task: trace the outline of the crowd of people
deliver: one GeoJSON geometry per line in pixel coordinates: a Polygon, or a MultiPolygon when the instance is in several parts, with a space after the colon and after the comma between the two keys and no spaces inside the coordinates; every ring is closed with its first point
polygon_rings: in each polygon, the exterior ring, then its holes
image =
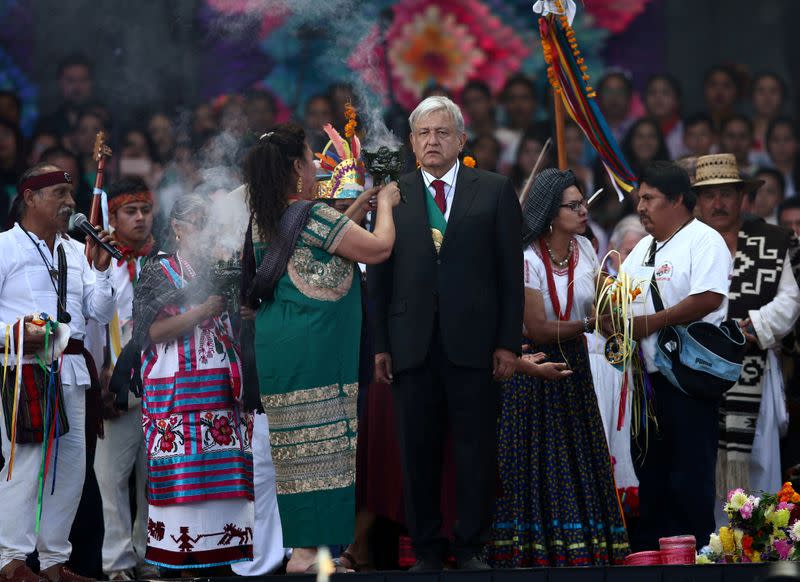
{"type": "Polygon", "coordinates": [[[800,305],[798,138],[787,110],[787,84],[772,72],[747,79],[734,67],[714,66],[704,76],[705,111],[686,115],[679,82],[668,74],[651,77],[639,99],[627,73],[613,69],[597,82],[597,102],[639,184],[622,202],[577,125],[566,123],[563,139],[568,169],[556,169],[547,94],[526,75],[512,75],[497,96],[481,81],[470,81],[457,96],[431,85],[407,121],[411,167],[398,180],[367,187],[358,170],[358,94],[345,82],[307,100],[301,120],[277,124],[276,100],[266,89],[199,103],[186,114],[156,110],[121,128],[94,92],[92,65],[73,55],[57,68],[62,104],[25,139],[19,126],[22,103],[12,91],[0,91],[0,202],[5,230],[0,236],[0,336],[5,350],[0,423],[0,580],[42,581],[133,580],[170,572],[249,575],[314,572],[321,546],[335,547],[337,572],[409,566],[414,570],[620,564],[630,552],[657,548],[660,536],[693,535],[699,548],[725,516],[720,511],[728,490],[737,487],[776,491],[800,461],[787,411],[794,412],[800,305]],[[741,374],[724,393],[680,375],[665,363],[664,334],[701,321],[718,327],[732,321],[748,345],[741,374]],[[641,386],[612,364],[607,341],[618,333],[613,315],[598,306],[598,285],[609,274],[640,282],[629,312],[640,365],[641,386]],[[107,226],[97,236],[122,254],[118,259],[71,227],[73,212],[89,214],[97,171],[95,137],[102,130],[115,152],[106,167],[107,226]],[[235,286],[220,276],[220,208],[242,207],[245,218],[233,226],[235,286]],[[321,198],[322,172],[314,154],[326,150],[344,170],[321,198]]]}

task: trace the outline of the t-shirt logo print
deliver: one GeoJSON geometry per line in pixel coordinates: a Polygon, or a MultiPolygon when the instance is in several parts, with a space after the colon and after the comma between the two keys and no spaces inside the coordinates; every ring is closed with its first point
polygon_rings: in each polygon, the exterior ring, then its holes
{"type": "Polygon", "coordinates": [[[667,261],[659,266],[655,272],[656,280],[661,281],[667,281],[671,280],[673,272],[673,266],[671,262],[667,261]]]}

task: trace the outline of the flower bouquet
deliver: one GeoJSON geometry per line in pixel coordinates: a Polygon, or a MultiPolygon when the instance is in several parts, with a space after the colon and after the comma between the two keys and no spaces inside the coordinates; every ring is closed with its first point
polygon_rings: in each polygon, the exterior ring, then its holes
{"type": "Polygon", "coordinates": [[[787,482],[778,493],[756,495],[741,489],[736,489],[729,492],[724,509],[729,518],[729,525],[710,535],[709,544],[700,551],[696,560],[698,564],[723,563],[744,563],[787,560],[800,561],[800,496],[795,491],[791,484],[787,482]]]}

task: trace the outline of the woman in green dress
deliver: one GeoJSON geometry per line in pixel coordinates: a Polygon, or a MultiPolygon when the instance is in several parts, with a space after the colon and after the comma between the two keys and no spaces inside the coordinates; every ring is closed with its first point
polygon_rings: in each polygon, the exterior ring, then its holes
{"type": "MultiPolygon", "coordinates": [[[[353,539],[355,507],[356,408],[361,320],[360,287],[355,263],[375,264],[389,259],[395,238],[392,210],[399,200],[399,189],[394,182],[380,189],[367,190],[345,215],[320,202],[307,209],[307,218],[288,257],[285,271],[274,286],[274,295],[265,297],[256,308],[254,347],[261,398],[268,420],[284,546],[294,548],[286,572],[304,572],[315,567],[317,546],[347,544],[353,539]],[[375,227],[372,233],[358,226],[372,199],[376,199],[375,227]]],[[[304,206],[314,197],[316,169],[302,128],[288,123],[264,135],[247,155],[244,170],[250,210],[255,264],[260,265],[267,249],[278,240],[291,244],[292,237],[281,232],[280,222],[285,210],[297,202],[304,206]]]]}

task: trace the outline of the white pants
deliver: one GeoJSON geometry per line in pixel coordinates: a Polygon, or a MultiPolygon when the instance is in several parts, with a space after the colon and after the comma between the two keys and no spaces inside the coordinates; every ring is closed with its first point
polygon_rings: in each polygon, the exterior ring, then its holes
{"type": "Polygon", "coordinates": [[[104,421],[105,437],[97,441],[94,467],[101,496],[105,531],[102,550],[103,572],[109,573],[133,568],[143,561],[146,544],[148,509],[146,497],[146,454],[142,426],[141,405],[137,402],[119,418],[104,421]],[[131,524],[129,478],[134,471],[136,484],[136,520],[131,524]]]}
{"type": "Polygon", "coordinates": [[[282,564],[285,553],[283,546],[281,523],[277,504],[275,474],[275,468],[272,460],[269,439],[269,426],[266,414],[255,414],[252,443],[254,462],[255,510],[255,524],[253,538],[253,560],[234,564],[231,566],[235,574],[242,576],[258,576],[268,574],[282,564]]]}
{"type": "Polygon", "coordinates": [[[0,569],[15,559],[24,561],[27,555],[38,549],[41,570],[66,562],[70,556],[72,548],[68,539],[81,497],[86,467],[85,430],[85,399],[87,386],[63,385],[65,409],[69,425],[69,432],[58,439],[58,457],[55,469],[56,481],[54,494],[50,494],[54,470],[55,445],[51,453],[50,467],[45,485],[40,531],[37,537],[35,530],[35,523],[37,504],[38,477],[42,458],[42,444],[16,444],[12,479],[7,481],[10,458],[10,438],[6,432],[5,419],[0,405],[0,429],[3,433],[2,451],[7,463],[0,474],[0,569]]]}

